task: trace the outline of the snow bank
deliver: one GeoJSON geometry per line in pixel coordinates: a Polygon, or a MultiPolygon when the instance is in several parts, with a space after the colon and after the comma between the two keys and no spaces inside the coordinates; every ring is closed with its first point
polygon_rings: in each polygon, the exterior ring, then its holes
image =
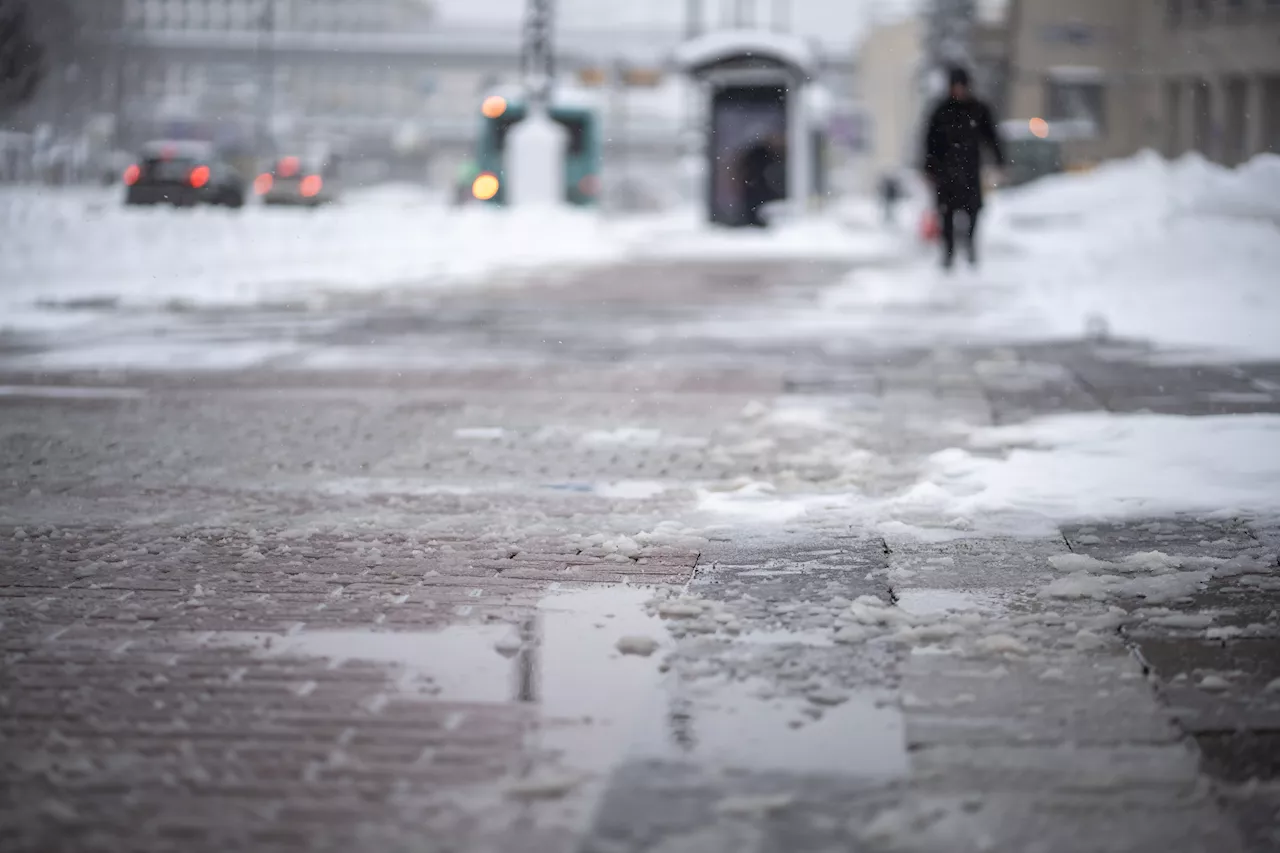
{"type": "MultiPolygon", "coordinates": [[[[811,430],[804,442],[820,449],[827,462],[819,477],[790,476],[800,452],[786,448],[777,418],[754,416],[750,432],[735,433],[731,424],[721,429],[737,438],[777,442],[756,455],[768,480],[737,480],[701,485],[696,491],[700,513],[740,524],[867,529],[894,539],[937,541],[972,535],[1054,535],[1063,521],[1197,514],[1231,517],[1280,517],[1280,414],[1194,417],[1146,414],[1085,413],[1049,417],[1014,426],[965,428],[958,424],[935,425],[933,435],[945,449],[925,457],[912,474],[894,465],[864,437],[854,422],[841,443],[824,441],[820,432],[811,430]]],[[[1087,557],[1069,556],[1062,572],[1097,569],[1087,557]]],[[[1144,570],[1158,561],[1145,558],[1144,570]]]]}
{"type": "Polygon", "coordinates": [[[332,291],[357,291],[394,286],[431,288],[471,281],[507,270],[549,265],[599,263],[617,258],[624,249],[597,216],[580,211],[558,211],[531,218],[489,208],[448,209],[430,196],[395,187],[352,195],[343,204],[315,211],[249,207],[239,212],[203,208],[192,210],[122,208],[117,193],[100,191],[42,191],[11,187],[0,194],[0,305],[29,306],[36,303],[228,305],[313,298],[332,291]]]}
{"type": "MultiPolygon", "coordinates": [[[[1101,332],[1171,347],[1221,351],[1225,356],[1280,356],[1280,337],[1274,334],[1275,317],[1280,316],[1280,289],[1274,285],[1280,264],[1280,158],[1266,154],[1232,171],[1190,156],[1171,163],[1149,152],[1106,164],[1092,172],[1049,177],[1026,186],[993,194],[982,224],[983,265],[976,273],[963,268],[948,276],[937,269],[935,248],[922,249],[912,262],[893,266],[860,264],[814,304],[718,318],[678,331],[729,339],[762,338],[847,340],[897,346],[1076,339],[1101,332]]],[[[771,237],[780,251],[807,251],[814,257],[873,258],[877,239],[886,258],[901,256],[915,235],[899,229],[879,230],[866,225],[854,237],[808,231],[803,240],[781,231],[771,237]]],[[[696,243],[695,250],[733,254],[732,234],[713,242],[696,243]]],[[[919,195],[902,207],[900,222],[912,227],[922,211],[919,195]]]]}
{"type": "Polygon", "coordinates": [[[1280,455],[1280,415],[1256,415],[1191,418],[1157,415],[1121,415],[1089,413],[1048,418],[1018,426],[983,429],[974,435],[970,450],[952,448],[932,456],[924,480],[907,495],[929,504],[941,515],[1038,517],[1054,521],[1096,517],[1156,516],[1184,512],[1280,513],[1280,455]],[[1004,450],[1003,455],[992,457],[992,450],[1004,450]]]}
{"type": "Polygon", "coordinates": [[[450,208],[437,196],[403,184],[350,192],[341,204],[317,210],[270,209],[252,205],[237,213],[221,209],[124,208],[118,190],[0,187],[0,328],[53,331],[93,320],[95,310],[120,307],[230,306],[288,302],[310,304],[332,295],[400,289],[428,290],[513,280],[512,274],[613,263],[634,257],[673,259],[863,258],[895,251],[894,245],[875,233],[859,238],[833,218],[785,222],[765,233],[731,233],[707,226],[692,209],[617,218],[604,217],[594,211],[559,209],[532,212],[484,207],[450,208]]]}
{"type": "Polygon", "coordinates": [[[1003,314],[1039,317],[1021,337],[1043,338],[1078,337],[1090,326],[1107,329],[1111,335],[1144,339],[1163,345],[1207,348],[1258,356],[1280,355],[1280,338],[1273,334],[1274,318],[1280,315],[1280,290],[1273,286],[1280,259],[1280,157],[1264,155],[1232,171],[1191,156],[1170,163],[1149,152],[1106,165],[1089,174],[1056,176],[998,196],[992,203],[992,236],[1016,253],[990,265],[992,277],[1013,291],[1013,298],[995,310],[1003,314]]]}

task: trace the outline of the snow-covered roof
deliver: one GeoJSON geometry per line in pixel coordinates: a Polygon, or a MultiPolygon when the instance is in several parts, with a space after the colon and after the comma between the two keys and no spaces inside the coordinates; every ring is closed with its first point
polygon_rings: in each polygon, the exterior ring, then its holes
{"type": "Polygon", "coordinates": [[[817,71],[818,59],[810,44],[796,35],[757,30],[727,30],[712,32],[684,43],[676,50],[673,59],[683,70],[693,72],[733,59],[747,57],[777,63],[797,70],[806,75],[812,75],[817,71]]]}

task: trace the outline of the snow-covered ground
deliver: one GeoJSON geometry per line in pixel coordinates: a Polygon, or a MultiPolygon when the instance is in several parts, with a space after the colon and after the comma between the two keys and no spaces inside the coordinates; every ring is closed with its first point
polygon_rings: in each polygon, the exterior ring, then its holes
{"type": "Polygon", "coordinates": [[[616,258],[621,243],[597,217],[572,211],[541,215],[536,225],[489,208],[450,209],[435,197],[408,188],[387,187],[352,194],[344,203],[316,211],[248,207],[240,212],[203,208],[181,212],[168,208],[124,209],[116,192],[96,190],[42,191],[15,187],[0,193],[0,299],[9,309],[42,303],[99,302],[146,306],[174,302],[196,305],[243,305],[275,300],[308,300],[330,294],[401,286],[438,287],[479,279],[502,271],[555,263],[595,263],[616,258]]]}
{"type": "Polygon", "coordinates": [[[860,423],[856,414],[799,408],[784,399],[771,408],[747,411],[738,423],[722,425],[707,458],[752,458],[772,469],[763,479],[704,484],[699,490],[699,508],[711,519],[762,525],[840,527],[874,530],[891,539],[936,541],[970,536],[1051,535],[1064,523],[1110,519],[1165,517],[1184,513],[1229,518],[1280,517],[1280,414],[1195,417],[1100,412],[1049,416],[1018,425],[991,427],[939,424],[932,428],[936,451],[910,463],[904,479],[901,462],[886,454],[874,420],[860,423]]]}
{"type": "MultiPolygon", "coordinates": [[[[860,267],[811,306],[782,315],[773,311],[753,317],[722,318],[696,325],[697,332],[730,338],[817,337],[831,341],[913,343],[1053,340],[1099,334],[1146,340],[1165,346],[1267,357],[1280,355],[1280,337],[1273,332],[1280,313],[1280,289],[1274,285],[1280,264],[1280,157],[1266,154],[1232,171],[1192,156],[1172,163],[1146,152],[1131,159],[1106,164],[1092,173],[1062,175],[992,196],[981,227],[985,262],[977,273],[962,268],[949,277],[937,269],[932,246],[898,267],[860,267]]],[[[919,200],[902,210],[904,228],[919,221],[919,200]]]]}
{"type": "Polygon", "coordinates": [[[889,503],[892,510],[918,512],[922,517],[952,519],[962,528],[977,524],[1024,531],[1058,522],[1092,518],[1157,517],[1181,512],[1216,513],[1227,519],[1257,513],[1280,514],[1280,415],[1195,417],[1091,413],[1050,417],[1022,425],[981,429],[972,434],[965,448],[951,448],[930,457],[921,482],[889,503]]]}
{"type": "Polygon", "coordinates": [[[1019,253],[993,264],[993,273],[1017,291],[1017,303],[1038,313],[1044,325],[1035,332],[1050,336],[1076,336],[1091,326],[1118,336],[1146,339],[1169,345],[1227,349],[1265,356],[1280,355],[1280,339],[1274,333],[1276,317],[1280,316],[1280,290],[1274,285],[1280,264],[1280,156],[1264,155],[1237,169],[1227,170],[1193,156],[1171,163],[1149,152],[1123,162],[1105,165],[1092,174],[1057,177],[1008,194],[992,207],[992,239],[1010,243],[1019,253]]]}
{"type": "Polygon", "coordinates": [[[728,234],[705,225],[691,209],[617,218],[581,210],[517,211],[482,207],[450,208],[438,197],[410,187],[394,186],[352,192],[341,204],[315,211],[249,207],[236,213],[220,209],[125,209],[116,190],[0,187],[0,329],[55,329],[92,320],[92,313],[69,311],[78,307],[239,306],[286,302],[317,303],[332,295],[404,289],[427,290],[512,282],[506,274],[598,265],[632,257],[659,258],[836,257],[854,261],[897,253],[901,241],[883,233],[852,234],[831,218],[786,224],[766,234],[728,234]]]}

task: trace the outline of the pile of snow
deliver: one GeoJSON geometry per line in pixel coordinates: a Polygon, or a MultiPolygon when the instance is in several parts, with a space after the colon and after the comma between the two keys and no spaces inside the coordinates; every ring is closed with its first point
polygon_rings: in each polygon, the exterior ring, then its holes
{"type": "Polygon", "coordinates": [[[1050,417],[1026,424],[979,430],[971,439],[971,450],[954,448],[932,455],[923,480],[895,501],[897,506],[911,505],[939,517],[984,518],[988,524],[1002,518],[1028,523],[1037,519],[1050,524],[1071,519],[1155,516],[1186,512],[1204,512],[1225,514],[1280,513],[1280,455],[1280,415],[1257,415],[1190,418],[1159,415],[1121,415],[1090,413],[1050,417]]]}
{"type": "Polygon", "coordinates": [[[698,212],[687,208],[614,219],[581,209],[508,210],[485,206],[451,208],[438,196],[404,184],[353,191],[338,204],[317,210],[271,209],[253,205],[236,212],[220,209],[124,208],[118,189],[3,187],[0,195],[0,329],[57,329],[93,320],[93,312],[123,307],[232,306],[280,303],[315,305],[332,295],[400,290],[428,290],[489,283],[512,285],[519,274],[613,263],[629,259],[863,259],[898,252],[898,244],[881,234],[852,232],[835,216],[785,222],[766,232],[734,233],[708,226],[698,212]]]}
{"type": "MultiPolygon", "coordinates": [[[[1105,164],[1088,173],[1061,174],[992,195],[979,232],[984,265],[975,273],[962,266],[949,276],[938,269],[935,245],[921,250],[912,262],[895,266],[860,264],[813,304],[717,318],[675,331],[729,339],[816,339],[897,346],[1078,339],[1103,333],[1172,347],[1219,350],[1229,355],[1280,356],[1280,337],[1274,334],[1274,318],[1280,315],[1280,289],[1274,286],[1275,270],[1280,269],[1280,156],[1262,155],[1236,169],[1226,169],[1193,155],[1171,162],[1149,152],[1105,164]]],[[[916,241],[914,231],[927,199],[922,189],[900,209],[901,227],[878,230],[865,225],[853,239],[810,229],[789,237],[783,230],[771,237],[780,252],[806,250],[814,257],[874,259],[877,240],[889,259],[916,241]]],[[[694,241],[697,251],[733,253],[735,234],[716,241],[694,241]]]]}
{"type": "MultiPolygon", "coordinates": [[[[1228,517],[1280,517],[1280,461],[1280,416],[1268,414],[1198,417],[1146,414],[1081,413],[1046,417],[1020,425],[971,428],[956,424],[935,425],[931,436],[946,448],[924,458],[914,473],[895,468],[882,452],[858,445],[866,440],[854,423],[843,441],[826,441],[815,431],[807,440],[828,459],[823,476],[797,476],[791,471],[800,458],[775,446],[759,447],[755,456],[766,463],[762,479],[740,478],[698,485],[698,511],[740,524],[853,526],[911,540],[939,540],[974,534],[1052,535],[1063,522],[1103,518],[1156,517],[1187,513],[1228,517]]],[[[751,411],[751,421],[759,427],[776,420],[751,411]]],[[[761,431],[756,436],[776,436],[777,432],[761,431]]],[[[733,423],[720,430],[730,437],[733,423]]]]}
{"type": "MultiPolygon", "coordinates": [[[[1048,560],[1054,569],[1064,574],[1042,588],[1038,596],[1047,599],[1090,599],[1097,600],[1139,598],[1149,605],[1170,603],[1193,595],[1213,578],[1238,578],[1245,575],[1269,576],[1275,569],[1275,554],[1242,554],[1230,559],[1208,557],[1171,555],[1158,551],[1133,553],[1117,561],[1106,561],[1079,554],[1056,555],[1048,560]]],[[[1160,608],[1146,608],[1137,612],[1136,617],[1166,628],[1198,629],[1211,627],[1215,614],[1193,614],[1177,613],[1160,608]]],[[[1228,629],[1215,629],[1218,636],[1225,636],[1228,629]]]]}
{"type": "Polygon", "coordinates": [[[602,263],[621,257],[625,246],[595,214],[573,210],[545,211],[533,218],[485,207],[449,209],[432,196],[397,187],[353,194],[341,204],[314,211],[250,207],[238,212],[206,208],[178,211],[165,207],[124,209],[115,191],[51,190],[6,187],[0,199],[0,305],[28,309],[34,304],[164,305],[230,305],[319,298],[325,294],[393,287],[434,288],[489,277],[504,271],[551,265],[602,263]]]}
{"type": "Polygon", "coordinates": [[[1144,339],[1166,345],[1211,348],[1264,356],[1280,355],[1280,340],[1273,332],[1273,318],[1280,315],[1280,290],[1274,287],[1275,271],[1280,263],[1280,158],[1266,154],[1232,171],[1193,155],[1171,163],[1149,153],[1105,165],[1090,174],[1050,177],[992,200],[992,240],[1005,244],[1015,253],[990,265],[993,279],[1008,286],[1015,298],[994,309],[1011,316],[1037,316],[1021,337],[1039,338],[1078,337],[1089,327],[1106,328],[1114,336],[1144,339]]]}

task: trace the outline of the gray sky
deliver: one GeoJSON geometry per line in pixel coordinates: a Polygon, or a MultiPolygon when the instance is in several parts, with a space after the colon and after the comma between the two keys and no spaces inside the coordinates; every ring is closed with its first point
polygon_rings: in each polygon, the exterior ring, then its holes
{"type": "MultiPolygon", "coordinates": [[[[682,25],[686,0],[556,0],[561,25],[569,27],[596,27],[629,26],[678,30],[682,25]]],[[[789,0],[795,32],[803,35],[820,37],[823,43],[832,47],[850,47],[861,30],[869,8],[879,5],[895,5],[900,0],[821,0],[789,0]]],[[[524,0],[434,0],[441,18],[449,22],[499,25],[517,22],[524,7],[524,0]]],[[[721,4],[729,5],[733,0],[702,0],[712,22],[718,21],[721,4]]],[[[767,15],[773,0],[758,0],[760,9],[767,15]]]]}

